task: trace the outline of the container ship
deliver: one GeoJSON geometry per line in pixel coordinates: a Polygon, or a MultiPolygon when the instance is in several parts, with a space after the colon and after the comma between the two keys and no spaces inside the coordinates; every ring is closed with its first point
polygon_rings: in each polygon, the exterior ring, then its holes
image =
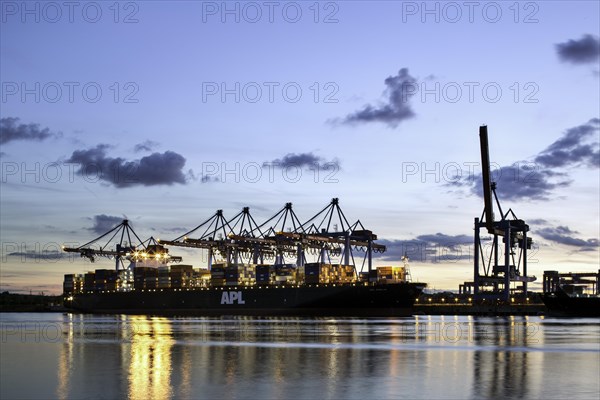
{"type": "Polygon", "coordinates": [[[560,273],[557,271],[544,271],[544,289],[543,300],[551,316],[570,317],[600,317],[600,269],[597,273],[560,273]]]}
{"type": "Polygon", "coordinates": [[[132,272],[100,269],[84,274],[65,274],[64,286],[65,306],[82,312],[178,315],[293,315],[320,316],[398,316],[411,314],[414,301],[424,288],[424,284],[405,282],[405,267],[379,267],[375,270],[376,282],[354,279],[354,267],[350,266],[310,263],[300,267],[293,265],[248,265],[228,266],[216,264],[210,270],[196,269],[189,265],[174,265],[155,268],[149,267],[134,267],[132,272]]]}
{"type": "Polygon", "coordinates": [[[289,203],[277,214],[262,225],[256,225],[247,208],[230,220],[225,220],[221,209],[211,218],[185,234],[171,241],[159,241],[152,238],[143,243],[126,220],[98,238],[76,248],[63,247],[64,251],[77,253],[93,261],[98,255],[115,259],[115,269],[98,269],[82,274],[68,274],[63,277],[64,307],[83,312],[170,315],[351,316],[404,316],[412,314],[414,302],[427,284],[411,282],[407,257],[403,266],[372,267],[373,252],[385,252],[385,246],[375,243],[376,236],[358,221],[350,226],[339,208],[338,199],[333,199],[329,206],[304,224],[300,224],[289,203]],[[182,257],[172,256],[166,246],[177,246],[200,249],[208,255],[205,269],[180,264],[182,257]],[[352,262],[356,250],[364,253],[363,265],[368,271],[360,273],[352,262]],[[283,223],[292,221],[292,228],[283,231],[283,226],[264,226],[276,218],[283,223]],[[96,246],[101,240],[120,238],[116,246],[96,246]],[[325,227],[315,225],[312,221],[319,216],[324,217],[325,227]],[[197,239],[189,237],[199,230],[205,230],[197,239]],[[333,214],[341,219],[339,224],[332,225],[333,214]],[[306,262],[311,253],[318,262],[306,262]],[[340,263],[329,262],[336,257],[340,257],[340,263]],[[138,245],[131,245],[133,239],[139,241],[138,245]]]}

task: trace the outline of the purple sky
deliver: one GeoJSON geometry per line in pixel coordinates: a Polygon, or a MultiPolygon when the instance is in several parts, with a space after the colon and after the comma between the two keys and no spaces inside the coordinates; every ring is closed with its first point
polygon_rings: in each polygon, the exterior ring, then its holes
{"type": "MultiPolygon", "coordinates": [[[[61,257],[54,253],[62,243],[84,243],[126,215],[141,237],[174,238],[208,218],[219,208],[230,218],[247,205],[257,221],[264,221],[290,201],[301,219],[308,219],[336,196],[350,221],[359,219],[388,245],[389,252],[377,264],[401,264],[399,256],[410,248],[412,276],[438,289],[457,289],[460,282],[472,279],[472,224],[481,211],[478,128],[483,123],[489,126],[491,158],[503,207],[529,223],[535,244],[528,268],[540,278],[544,270],[593,271],[599,269],[599,206],[599,2],[476,2],[467,7],[461,2],[227,2],[89,2],[2,2],[0,46],[1,113],[0,161],[2,168],[0,220],[1,251],[0,290],[61,292],[62,275],[111,265],[61,257]]],[[[202,267],[202,255],[173,249],[187,263],[202,267]]]]}

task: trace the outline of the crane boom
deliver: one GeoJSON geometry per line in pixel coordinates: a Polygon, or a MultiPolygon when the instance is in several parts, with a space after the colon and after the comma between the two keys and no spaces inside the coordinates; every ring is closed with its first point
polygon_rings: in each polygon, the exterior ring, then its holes
{"type": "Polygon", "coordinates": [[[485,221],[486,227],[489,233],[494,233],[494,216],[493,209],[492,186],[490,171],[490,164],[488,140],[487,126],[482,125],[479,130],[481,155],[483,188],[485,221]]]}

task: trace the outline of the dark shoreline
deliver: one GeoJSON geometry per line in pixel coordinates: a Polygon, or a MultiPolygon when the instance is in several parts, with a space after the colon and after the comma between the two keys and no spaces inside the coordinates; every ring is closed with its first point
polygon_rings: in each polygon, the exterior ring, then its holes
{"type": "Polygon", "coordinates": [[[63,307],[50,308],[42,307],[44,308],[32,307],[26,307],[18,308],[16,307],[12,308],[0,307],[0,314],[5,313],[60,313],[71,312],[73,311],[63,307]]]}
{"type": "MultiPolygon", "coordinates": [[[[548,315],[548,309],[543,305],[538,304],[515,306],[489,306],[467,305],[454,305],[433,304],[429,305],[415,305],[412,315],[462,315],[485,316],[537,316],[548,315]]],[[[46,307],[42,306],[31,306],[11,307],[1,306],[0,313],[70,313],[83,314],[83,312],[78,311],[59,306],[46,307]]]]}
{"type": "MultiPolygon", "coordinates": [[[[523,316],[528,315],[535,316],[548,315],[548,310],[543,303],[521,304],[467,304],[433,303],[423,304],[422,302],[414,305],[413,315],[462,315],[485,316],[523,316]]],[[[72,310],[67,308],[62,305],[62,296],[55,296],[20,294],[4,292],[0,294],[0,313],[26,313],[30,312],[41,313],[62,313],[66,312],[79,313],[78,311],[72,310]]],[[[423,301],[424,297],[419,300],[423,301]]]]}
{"type": "Polygon", "coordinates": [[[0,313],[7,312],[63,312],[68,310],[62,306],[62,296],[58,296],[39,294],[20,294],[16,293],[2,292],[0,295],[0,313]]]}

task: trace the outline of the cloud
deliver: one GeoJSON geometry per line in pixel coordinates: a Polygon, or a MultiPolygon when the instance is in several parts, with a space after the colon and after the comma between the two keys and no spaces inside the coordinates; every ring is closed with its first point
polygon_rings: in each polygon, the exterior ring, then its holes
{"type": "Polygon", "coordinates": [[[440,246],[452,248],[463,245],[473,243],[473,239],[471,236],[463,235],[448,235],[440,233],[430,234],[420,235],[416,237],[416,241],[421,241],[433,246],[440,246]]]}
{"type": "Polygon", "coordinates": [[[184,227],[174,227],[172,228],[160,228],[162,229],[151,228],[152,231],[157,232],[163,232],[176,233],[187,232],[191,229],[184,227]]]}
{"type": "Polygon", "coordinates": [[[284,157],[280,159],[276,159],[272,161],[263,163],[263,166],[272,165],[279,168],[283,168],[296,167],[300,168],[321,167],[325,167],[330,166],[334,164],[339,166],[339,162],[337,160],[329,162],[323,158],[314,154],[309,152],[310,153],[287,153],[284,157]]]}
{"type": "Polygon", "coordinates": [[[567,130],[564,135],[549,146],[535,158],[535,162],[543,166],[552,168],[569,166],[586,165],[592,167],[600,167],[600,153],[598,143],[584,143],[588,138],[595,137],[600,128],[600,119],[594,118],[587,123],[567,130]]]}
{"type": "Polygon", "coordinates": [[[0,118],[0,144],[5,144],[14,141],[22,140],[37,141],[42,141],[49,138],[61,136],[59,134],[50,132],[49,128],[40,129],[40,125],[35,123],[27,124],[19,124],[20,119],[11,117],[0,118]]]}
{"type": "MultiPolygon", "coordinates": [[[[568,187],[571,183],[566,174],[553,171],[549,169],[541,169],[540,166],[529,162],[521,161],[509,166],[503,166],[492,174],[492,181],[496,182],[497,186],[496,191],[500,199],[513,200],[524,199],[543,200],[549,198],[555,189],[559,188],[568,187]]],[[[480,183],[482,180],[481,174],[476,174],[473,187],[471,192],[483,198],[483,189],[480,183]]]]}
{"type": "Polygon", "coordinates": [[[64,259],[72,258],[72,256],[68,254],[61,252],[57,250],[43,250],[39,251],[31,250],[26,251],[12,252],[7,254],[7,256],[12,257],[20,257],[22,261],[37,261],[44,260],[48,261],[64,259]]]}
{"type": "MultiPolygon", "coordinates": [[[[520,161],[510,165],[491,169],[492,179],[497,185],[496,191],[502,200],[525,199],[542,200],[550,198],[555,189],[569,187],[572,182],[564,168],[583,166],[598,168],[600,164],[599,143],[589,141],[599,131],[600,119],[594,118],[586,123],[569,129],[558,139],[534,157],[532,161],[520,161]]],[[[468,187],[473,194],[483,198],[482,174],[463,172],[459,179],[455,179],[446,185],[456,187],[468,187]]]]}
{"type": "Polygon", "coordinates": [[[381,259],[389,261],[400,262],[401,258],[406,254],[410,260],[420,262],[430,262],[434,263],[443,262],[457,262],[463,260],[472,260],[473,237],[465,235],[449,235],[441,233],[424,234],[408,240],[379,240],[378,243],[386,246],[386,252],[379,256],[381,259]]]}
{"type": "Polygon", "coordinates": [[[561,43],[555,45],[557,53],[561,61],[568,62],[575,64],[579,64],[596,63],[600,55],[600,43],[598,38],[588,34],[582,36],[582,38],[578,40],[568,40],[567,42],[561,43]]]}
{"type": "Polygon", "coordinates": [[[119,188],[124,188],[139,185],[143,186],[166,185],[171,185],[176,183],[185,184],[187,180],[182,170],[186,161],[184,157],[177,153],[170,151],[162,153],[154,153],[138,160],[128,161],[122,158],[107,157],[106,153],[110,146],[105,144],[99,144],[95,148],[74,151],[67,162],[79,164],[79,169],[75,172],[79,175],[95,180],[101,180],[109,183],[119,188]]]}
{"type": "Polygon", "coordinates": [[[87,229],[93,232],[99,234],[103,234],[109,231],[116,226],[122,222],[124,218],[123,217],[111,216],[103,214],[96,215],[92,218],[89,219],[93,220],[93,227],[87,229]]]}
{"type": "Polygon", "coordinates": [[[568,246],[579,247],[583,250],[590,250],[598,248],[600,246],[598,238],[586,239],[581,239],[574,236],[580,232],[570,230],[567,226],[558,226],[556,227],[548,227],[539,229],[535,232],[545,239],[568,246]]]}
{"type": "Polygon", "coordinates": [[[547,225],[548,223],[548,221],[544,219],[539,218],[537,219],[528,219],[528,223],[529,223],[536,226],[543,225],[547,225]]]}
{"type": "Polygon", "coordinates": [[[415,114],[410,105],[410,100],[417,91],[417,80],[410,75],[407,68],[401,68],[397,76],[390,76],[384,80],[386,87],[384,94],[386,101],[376,106],[368,104],[361,110],[357,111],[346,116],[341,122],[348,124],[371,122],[381,122],[393,128],[397,127],[401,122],[407,119],[413,118],[415,114]]]}
{"type": "Polygon", "coordinates": [[[147,140],[143,142],[135,145],[134,147],[134,151],[137,152],[149,152],[153,150],[158,146],[159,146],[159,143],[151,140],[147,140]]]}
{"type": "Polygon", "coordinates": [[[220,177],[216,176],[202,175],[200,178],[200,182],[203,183],[219,182],[220,181],[220,177]]]}

